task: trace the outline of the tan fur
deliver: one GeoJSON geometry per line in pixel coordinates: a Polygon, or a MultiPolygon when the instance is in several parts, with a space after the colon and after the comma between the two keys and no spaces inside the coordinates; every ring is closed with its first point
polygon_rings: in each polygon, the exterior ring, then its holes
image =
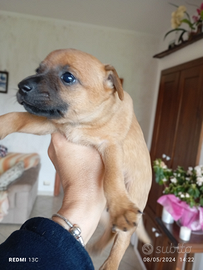
{"type": "Polygon", "coordinates": [[[143,227],[143,223],[139,221],[141,216],[137,209],[143,211],[145,207],[151,185],[151,168],[149,155],[142,132],[133,111],[133,105],[131,97],[123,90],[117,73],[113,67],[109,65],[104,65],[94,57],[88,54],[72,49],[55,51],[48,55],[46,59],[42,62],[40,67],[42,71],[46,70],[48,77],[50,70],[61,67],[68,66],[70,72],[78,78],[78,82],[69,87],[61,83],[60,79],[56,78],[58,88],[60,89],[60,96],[69,106],[68,110],[63,118],[51,120],[43,117],[33,115],[29,113],[10,113],[0,117],[0,139],[13,132],[20,132],[38,134],[46,134],[58,131],[65,135],[68,140],[75,143],[94,146],[101,154],[105,166],[104,187],[110,218],[103,236],[100,240],[91,247],[91,250],[96,253],[102,250],[107,244],[111,240],[115,237],[113,246],[109,257],[100,269],[111,270],[116,270],[126,249],[129,244],[131,235],[136,229],[136,224],[138,224],[137,231],[142,233],[138,236],[145,241],[150,241],[143,227]],[[111,232],[112,224],[116,230],[116,234],[111,232]]]}

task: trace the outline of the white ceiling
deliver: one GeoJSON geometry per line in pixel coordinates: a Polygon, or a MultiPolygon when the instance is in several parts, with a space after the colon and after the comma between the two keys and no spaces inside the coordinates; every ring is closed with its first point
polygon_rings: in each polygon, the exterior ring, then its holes
{"type": "Polygon", "coordinates": [[[45,17],[77,22],[97,25],[141,32],[148,33],[154,35],[161,35],[170,29],[171,14],[176,8],[170,5],[169,2],[175,3],[177,5],[186,5],[191,16],[196,13],[196,7],[191,5],[201,6],[202,0],[123,0],[0,0],[0,10],[15,12],[19,13],[45,17]]]}

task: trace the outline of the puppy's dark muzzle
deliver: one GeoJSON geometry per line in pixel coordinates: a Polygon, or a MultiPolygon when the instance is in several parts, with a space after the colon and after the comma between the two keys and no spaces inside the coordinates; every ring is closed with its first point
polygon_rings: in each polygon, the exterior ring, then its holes
{"type": "Polygon", "coordinates": [[[28,104],[29,105],[34,105],[38,107],[42,107],[43,106],[47,103],[49,103],[49,95],[47,91],[42,91],[41,82],[41,77],[39,76],[30,76],[20,82],[18,85],[19,90],[17,94],[17,98],[18,102],[22,105],[28,104]]]}
{"type": "Polygon", "coordinates": [[[31,113],[49,118],[60,118],[64,116],[64,114],[67,110],[67,104],[62,100],[57,92],[52,89],[49,84],[47,80],[40,75],[31,76],[21,81],[18,85],[19,90],[17,94],[17,99],[20,104],[23,105],[26,110],[31,113]]]}

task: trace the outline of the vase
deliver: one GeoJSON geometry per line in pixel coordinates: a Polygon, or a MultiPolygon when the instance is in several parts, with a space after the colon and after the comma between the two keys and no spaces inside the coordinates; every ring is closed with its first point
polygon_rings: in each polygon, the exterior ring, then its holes
{"type": "Polygon", "coordinates": [[[199,34],[203,32],[203,23],[199,23],[197,26],[197,32],[195,33],[199,34]]]}
{"type": "Polygon", "coordinates": [[[188,33],[188,41],[190,41],[196,36],[197,32],[192,31],[188,33]]]}
{"type": "Polygon", "coordinates": [[[162,216],[162,221],[168,224],[172,224],[174,221],[173,217],[171,215],[166,209],[167,208],[163,207],[162,216]]]}
{"type": "Polygon", "coordinates": [[[182,226],[180,227],[179,238],[185,241],[189,241],[191,236],[191,229],[188,228],[184,226],[182,226]]]}

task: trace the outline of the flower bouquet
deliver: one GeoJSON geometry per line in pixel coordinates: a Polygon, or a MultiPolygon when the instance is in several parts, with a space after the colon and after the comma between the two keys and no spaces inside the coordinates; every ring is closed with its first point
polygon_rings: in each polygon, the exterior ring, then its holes
{"type": "Polygon", "coordinates": [[[203,25],[203,3],[199,6],[201,7],[197,9],[197,15],[195,15],[193,16],[193,20],[195,23],[197,27],[197,33],[201,33],[203,29],[202,27],[203,25]]]}
{"type": "Polygon", "coordinates": [[[174,6],[177,8],[176,11],[173,12],[171,16],[171,24],[172,30],[169,31],[165,34],[164,39],[171,33],[173,32],[180,33],[177,43],[179,43],[184,42],[184,41],[183,37],[185,33],[188,33],[188,39],[197,33],[198,33],[202,32],[203,12],[203,2],[200,7],[200,8],[197,9],[197,15],[194,15],[191,20],[190,15],[189,15],[185,6],[179,6],[172,4],[170,4],[174,6]],[[181,28],[182,24],[186,24],[188,26],[187,29],[186,29],[182,27],[181,28]],[[195,29],[196,31],[196,32],[194,31],[195,29]]]}
{"type": "Polygon", "coordinates": [[[153,166],[155,173],[157,183],[164,186],[164,190],[163,191],[164,195],[158,199],[158,203],[164,206],[167,211],[171,214],[174,220],[178,220],[182,225],[187,227],[194,231],[203,230],[203,166],[189,167],[186,172],[182,167],[178,166],[176,170],[169,169],[166,165],[161,159],[156,159],[153,166]]]}

